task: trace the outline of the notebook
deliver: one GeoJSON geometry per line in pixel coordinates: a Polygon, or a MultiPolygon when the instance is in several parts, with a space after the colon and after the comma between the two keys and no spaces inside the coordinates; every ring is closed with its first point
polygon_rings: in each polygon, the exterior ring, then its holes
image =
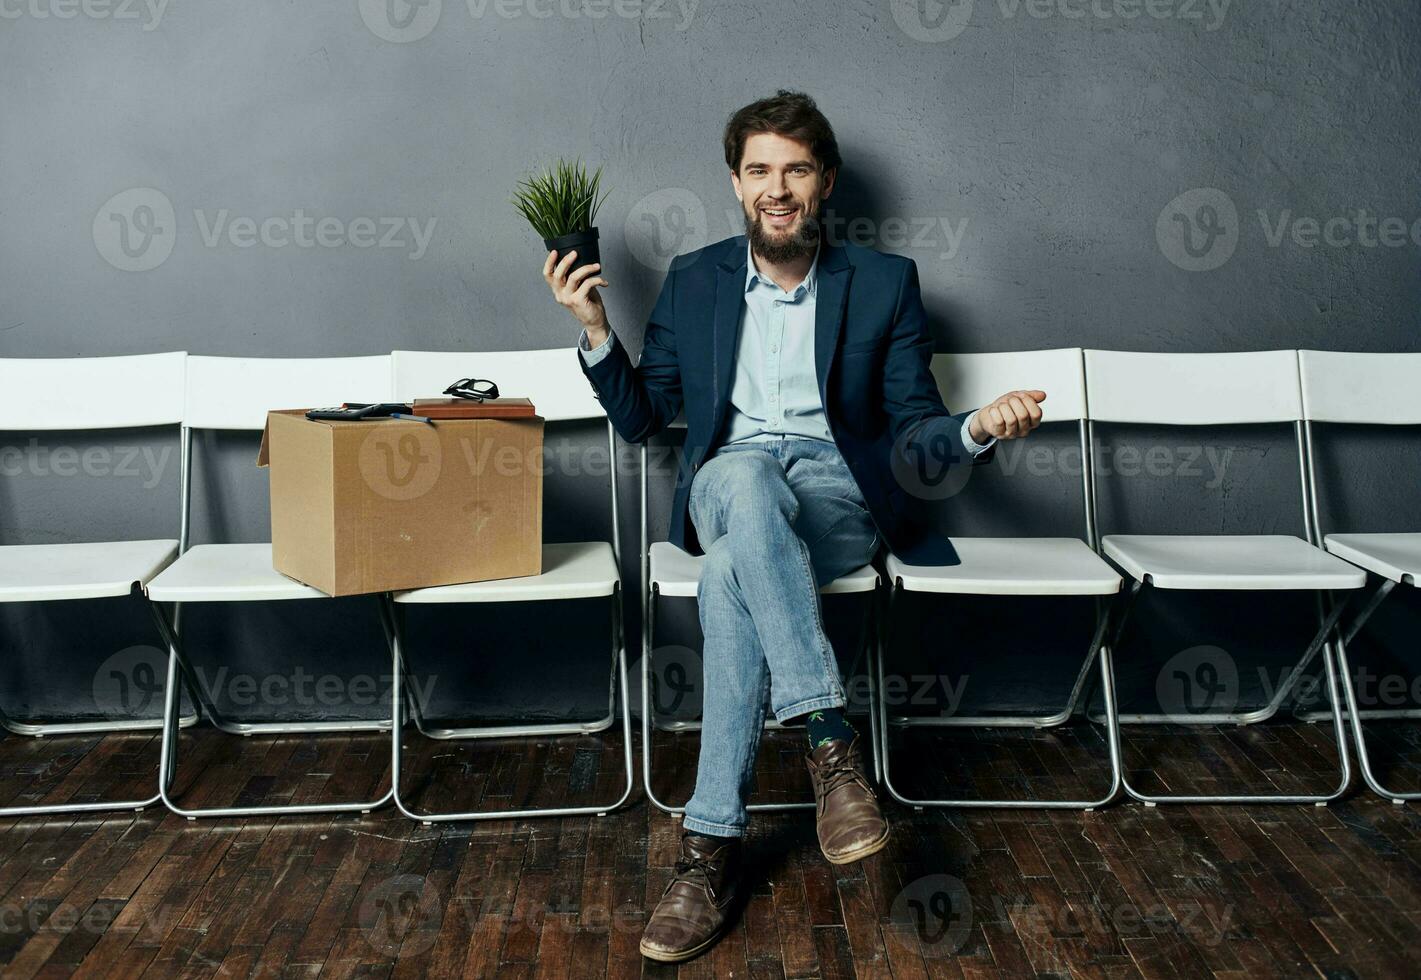
{"type": "Polygon", "coordinates": [[[536,408],[528,398],[503,397],[480,401],[458,398],[442,398],[414,399],[411,409],[413,414],[433,419],[527,418],[536,417],[536,408]]]}

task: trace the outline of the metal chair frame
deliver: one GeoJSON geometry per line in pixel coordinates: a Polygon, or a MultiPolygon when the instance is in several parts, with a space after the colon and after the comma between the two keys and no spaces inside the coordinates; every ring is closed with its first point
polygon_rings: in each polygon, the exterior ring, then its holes
{"type": "MultiPolygon", "coordinates": [[[[1035,716],[920,716],[888,717],[886,703],[878,703],[882,736],[883,784],[897,801],[921,809],[928,807],[1026,809],[1078,809],[1088,811],[1111,804],[1120,794],[1123,780],[1115,695],[1110,664],[1111,646],[1106,640],[1109,618],[1109,603],[1095,599],[1096,627],[1084,660],[1073,683],[1065,707],[1053,713],[1035,716]],[[1081,800],[1037,800],[923,799],[908,797],[894,786],[891,779],[889,734],[892,727],[961,727],[1050,729],[1064,724],[1074,716],[1093,667],[1099,662],[1111,782],[1103,796],[1081,800]]],[[[1093,551],[1098,551],[1094,521],[1093,486],[1085,419],[1076,422],[1082,459],[1082,492],[1086,539],[1093,551]]],[[[905,590],[900,579],[890,583],[883,633],[878,646],[876,670],[879,689],[885,684],[883,661],[892,639],[893,612],[905,590]]]]}
{"type": "MultiPolygon", "coordinates": [[[[164,719],[127,719],[57,722],[38,720],[19,721],[0,712],[0,727],[16,735],[38,738],[57,736],[103,734],[135,734],[161,730],[164,726],[164,719]]],[[[155,792],[152,796],[138,800],[104,801],[81,803],[14,805],[0,807],[0,817],[17,817],[99,813],[130,809],[139,812],[161,801],[161,794],[155,792]]],[[[194,712],[180,717],[177,722],[185,727],[196,723],[198,717],[194,712]]],[[[166,422],[162,427],[183,426],[179,417],[166,422]]],[[[77,426],[71,431],[100,431],[92,427],[77,426]]],[[[136,584],[130,595],[141,595],[141,590],[136,584]]],[[[185,471],[180,469],[180,479],[185,479],[185,471]]]]}
{"type": "MultiPolygon", "coordinates": [[[[1404,805],[1407,801],[1421,799],[1421,791],[1399,791],[1388,788],[1375,773],[1366,739],[1364,721],[1386,719],[1409,720],[1421,718],[1421,708],[1377,709],[1359,709],[1347,647],[1399,583],[1394,579],[1382,578],[1380,583],[1366,600],[1351,622],[1337,631],[1334,648],[1354,744],[1358,757],[1358,768],[1367,787],[1375,793],[1397,805],[1404,805]]],[[[1320,527],[1312,419],[1302,422],[1303,448],[1306,460],[1305,479],[1312,523],[1311,532],[1316,542],[1323,543],[1325,539],[1320,527]]],[[[1315,720],[1316,712],[1299,712],[1297,717],[1310,722],[1315,720]]],[[[1418,585],[1412,575],[1404,575],[1401,582],[1414,588],[1418,585]]],[[[1337,605],[1336,612],[1340,614],[1343,604],[1330,594],[1325,602],[1337,605]]]]}
{"type": "MultiPolygon", "coordinates": [[[[160,799],[173,813],[188,818],[302,815],[336,813],[368,813],[392,801],[392,787],[375,799],[338,803],[186,807],[171,795],[177,769],[180,734],[177,722],[179,681],[190,690],[204,714],[220,732],[239,736],[389,732],[392,724],[389,719],[270,722],[244,722],[223,717],[201,686],[181,640],[181,603],[171,603],[171,614],[150,597],[150,610],[169,650],[159,788],[160,799]]],[[[194,428],[215,428],[219,426],[193,426],[185,419],[181,436],[181,521],[179,557],[188,551],[190,539],[192,439],[194,428]]]]}
{"type": "MultiPolygon", "coordinates": [[[[1339,756],[1339,782],[1332,791],[1313,794],[1148,794],[1131,784],[1127,772],[1122,774],[1122,786],[1130,797],[1151,807],[1161,803],[1232,804],[1310,803],[1323,806],[1346,795],[1351,783],[1351,767],[1346,742],[1333,645],[1328,639],[1340,617],[1342,604],[1327,610],[1325,594],[1315,591],[1319,627],[1303,653],[1267,704],[1249,711],[1208,712],[1190,716],[1187,720],[1168,714],[1119,714],[1118,720],[1122,733],[1125,726],[1133,724],[1248,725],[1272,718],[1295,689],[1314,658],[1321,653],[1326,674],[1335,740],[1339,756]]],[[[1315,538],[1308,487],[1308,458],[1305,447],[1302,421],[1295,419],[1293,425],[1298,458],[1304,529],[1308,543],[1321,547],[1315,538]]],[[[1153,584],[1147,573],[1142,579],[1133,579],[1128,593],[1122,598],[1113,614],[1117,647],[1135,603],[1141,593],[1153,584]]],[[[1092,456],[1095,440],[1095,419],[1087,423],[1087,447],[1092,456]]],[[[1092,469],[1091,507],[1095,510],[1097,497],[1095,475],[1092,469]]]]}
{"type": "MultiPolygon", "coordinates": [[[[621,605],[622,595],[619,582],[610,595],[612,615],[612,666],[607,716],[588,722],[453,727],[427,725],[418,698],[404,695],[404,684],[408,682],[405,637],[402,612],[390,593],[382,597],[382,615],[392,660],[391,706],[393,723],[391,750],[392,800],[400,813],[427,826],[437,822],[447,822],[593,815],[604,816],[626,803],[635,787],[626,651],[621,605]],[[565,807],[549,807],[491,811],[419,812],[400,791],[403,756],[403,731],[407,703],[418,733],[438,740],[458,740],[598,733],[610,729],[616,720],[618,697],[620,693],[626,787],[612,803],[565,807]]],[[[607,433],[611,465],[610,485],[613,553],[620,572],[620,530],[616,433],[608,420],[607,433]]]]}

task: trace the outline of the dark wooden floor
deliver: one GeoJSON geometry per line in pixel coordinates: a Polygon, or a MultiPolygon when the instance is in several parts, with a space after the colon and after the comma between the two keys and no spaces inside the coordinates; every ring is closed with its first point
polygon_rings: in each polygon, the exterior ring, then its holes
{"type": "MultiPolygon", "coordinates": [[[[423,826],[384,810],[364,818],[186,821],[159,809],[101,817],[0,820],[0,962],[5,976],[628,976],[743,977],[1243,976],[1414,977],[1421,973],[1421,820],[1414,805],[1399,807],[1361,793],[1333,807],[1157,808],[1123,805],[1094,813],[890,811],[896,828],[889,851],[856,865],[835,869],[817,853],[810,814],[758,818],[749,841],[753,887],[737,926],[709,955],[677,969],[644,962],[636,951],[640,930],[674,863],[678,825],[642,799],[609,817],[423,826]]],[[[615,798],[620,761],[615,744],[591,737],[550,743],[414,744],[407,787],[424,804],[489,806],[615,798]]],[[[382,738],[242,739],[202,731],[185,737],[180,792],[194,802],[328,799],[373,791],[388,765],[382,738]]],[[[898,770],[913,788],[1005,794],[1079,792],[1100,781],[1098,733],[1086,725],[1057,732],[914,735],[901,740],[898,770]]],[[[1142,785],[1217,787],[1241,777],[1280,787],[1327,785],[1331,755],[1326,727],[1268,727],[1197,736],[1162,730],[1131,732],[1127,762],[1142,785]]],[[[154,739],[140,736],[104,739],[0,739],[0,778],[12,801],[81,799],[144,791],[153,779],[154,739]]],[[[767,739],[761,777],[764,799],[793,799],[807,788],[795,735],[767,739]]],[[[684,793],[695,751],[691,736],[659,736],[665,797],[684,793]]],[[[1399,725],[1377,747],[1399,780],[1417,769],[1421,744],[1399,725]]]]}

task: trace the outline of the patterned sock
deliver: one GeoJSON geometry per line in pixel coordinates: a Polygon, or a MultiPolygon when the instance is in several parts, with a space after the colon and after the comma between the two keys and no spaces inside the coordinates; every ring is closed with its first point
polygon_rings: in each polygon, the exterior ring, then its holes
{"type": "Polygon", "coordinates": [[[811,752],[822,746],[825,742],[836,739],[842,739],[851,742],[857,734],[855,730],[846,720],[842,709],[830,707],[811,712],[804,717],[811,752]]]}

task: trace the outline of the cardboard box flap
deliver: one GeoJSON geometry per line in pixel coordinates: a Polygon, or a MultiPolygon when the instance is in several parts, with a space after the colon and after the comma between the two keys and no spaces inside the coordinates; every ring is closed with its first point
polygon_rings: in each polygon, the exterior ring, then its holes
{"type": "Polygon", "coordinates": [[[264,468],[269,465],[270,427],[270,419],[272,415],[303,415],[308,409],[290,409],[286,410],[270,410],[267,417],[267,421],[263,429],[257,460],[257,467],[264,468]]]}
{"type": "Polygon", "coordinates": [[[330,428],[337,425],[342,428],[357,427],[367,427],[384,423],[388,424],[390,420],[380,418],[361,420],[305,420],[305,413],[311,409],[302,408],[298,409],[269,410],[263,431],[256,464],[261,469],[269,466],[270,444],[270,421],[272,416],[299,416],[304,422],[330,428]]]}

